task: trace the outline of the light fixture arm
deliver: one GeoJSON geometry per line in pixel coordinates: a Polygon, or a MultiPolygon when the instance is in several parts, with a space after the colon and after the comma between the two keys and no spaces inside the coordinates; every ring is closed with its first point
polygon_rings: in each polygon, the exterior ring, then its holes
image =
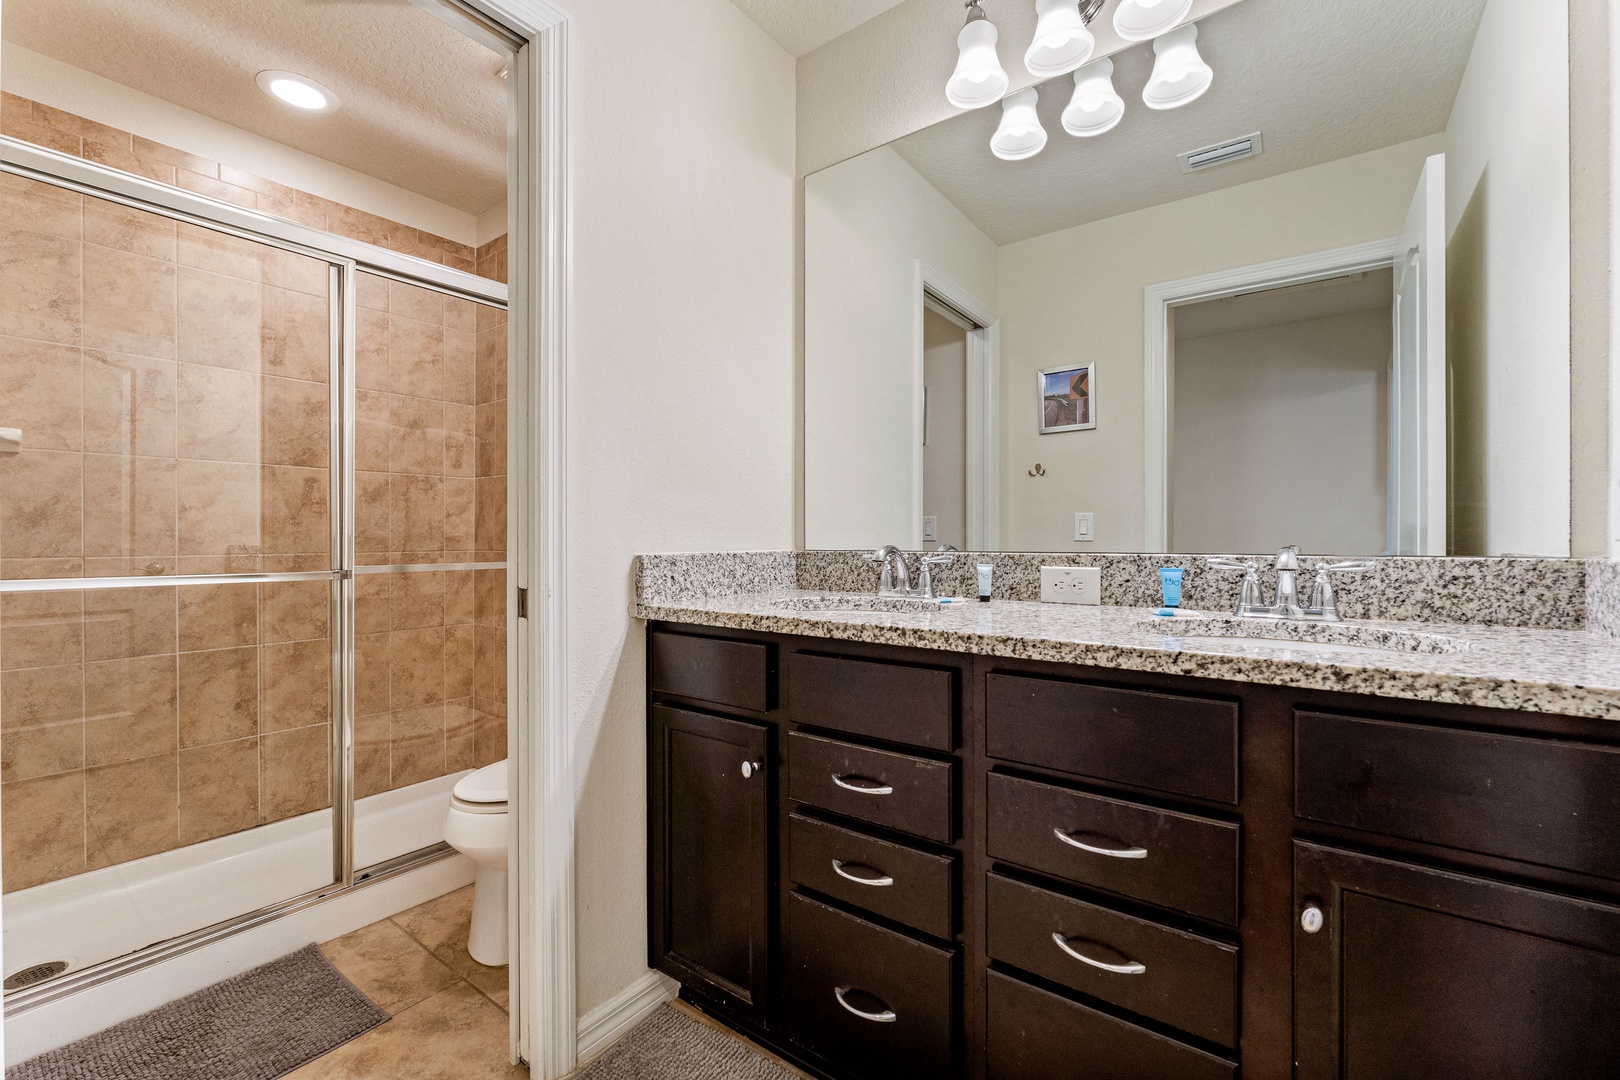
{"type": "Polygon", "coordinates": [[[1081,0],[1080,9],[1080,15],[1083,23],[1088,26],[1100,11],[1105,4],[1107,0],[1081,0]]]}
{"type": "Polygon", "coordinates": [[[980,5],[979,0],[965,0],[964,6],[967,12],[967,17],[965,20],[964,25],[980,20],[986,20],[987,16],[980,5]]]}

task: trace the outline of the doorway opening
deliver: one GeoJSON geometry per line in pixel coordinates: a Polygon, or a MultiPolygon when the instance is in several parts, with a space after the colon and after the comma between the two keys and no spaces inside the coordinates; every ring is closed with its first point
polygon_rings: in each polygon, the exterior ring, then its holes
{"type": "Polygon", "coordinates": [[[1383,551],[1387,518],[1393,268],[1384,268],[1173,308],[1171,495],[1170,536],[1173,550],[1200,553],[1264,551],[1290,541],[1308,552],[1383,551]],[[1256,488],[1246,500],[1232,498],[1231,477],[1240,475],[1256,488]]]}

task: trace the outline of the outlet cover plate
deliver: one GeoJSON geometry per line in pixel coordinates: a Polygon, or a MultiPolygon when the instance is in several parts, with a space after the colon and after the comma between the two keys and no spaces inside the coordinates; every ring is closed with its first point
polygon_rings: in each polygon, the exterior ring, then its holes
{"type": "Polygon", "coordinates": [[[1100,567],[1075,567],[1047,566],[1041,568],[1041,602],[1100,605],[1100,567]]]}

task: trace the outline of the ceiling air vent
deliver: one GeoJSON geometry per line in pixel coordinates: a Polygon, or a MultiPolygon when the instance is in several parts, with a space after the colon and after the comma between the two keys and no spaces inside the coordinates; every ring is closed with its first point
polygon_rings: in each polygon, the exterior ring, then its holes
{"type": "Polygon", "coordinates": [[[1261,132],[1251,134],[1176,155],[1183,173],[1192,173],[1263,153],[1261,132]]]}

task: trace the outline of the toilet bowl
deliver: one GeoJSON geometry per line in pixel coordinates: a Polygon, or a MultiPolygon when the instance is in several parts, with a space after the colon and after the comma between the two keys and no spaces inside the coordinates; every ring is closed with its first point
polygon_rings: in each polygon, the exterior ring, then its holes
{"type": "Polygon", "coordinates": [[[509,825],[508,805],[508,763],[504,759],[461,778],[454,787],[445,827],[445,841],[478,864],[468,950],[474,960],[486,966],[503,966],[508,963],[507,872],[509,825]]]}

